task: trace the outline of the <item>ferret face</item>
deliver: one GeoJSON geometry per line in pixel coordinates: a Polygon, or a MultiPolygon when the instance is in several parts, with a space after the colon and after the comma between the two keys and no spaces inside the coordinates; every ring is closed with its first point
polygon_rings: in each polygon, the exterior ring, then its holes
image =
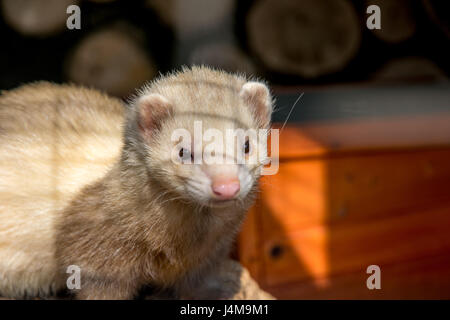
{"type": "Polygon", "coordinates": [[[207,117],[197,117],[193,120],[185,120],[182,127],[176,116],[173,120],[169,120],[162,130],[160,136],[165,138],[156,141],[150,152],[152,161],[148,163],[152,170],[164,172],[159,181],[163,181],[172,190],[176,190],[179,195],[187,200],[192,200],[201,205],[210,206],[223,206],[244,200],[254,186],[260,175],[263,162],[267,157],[266,135],[264,130],[260,135],[256,134],[258,130],[245,130],[239,127],[239,122],[230,119],[212,120],[207,117]]]}
{"type": "Polygon", "coordinates": [[[272,102],[268,89],[264,84],[256,82],[247,82],[242,78],[219,72],[201,68],[187,71],[154,86],[150,92],[142,94],[137,103],[139,107],[139,128],[145,145],[146,165],[154,178],[162,185],[176,193],[174,197],[203,206],[220,207],[236,204],[243,204],[245,199],[255,187],[263,166],[267,159],[267,136],[272,108],[272,102]]]}

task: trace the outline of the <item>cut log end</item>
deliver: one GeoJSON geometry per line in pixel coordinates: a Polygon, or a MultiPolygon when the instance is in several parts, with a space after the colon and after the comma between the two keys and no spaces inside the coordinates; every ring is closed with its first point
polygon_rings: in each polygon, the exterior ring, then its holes
{"type": "Polygon", "coordinates": [[[299,75],[307,78],[311,78],[342,70],[348,62],[356,53],[360,44],[360,24],[356,13],[352,5],[346,0],[327,0],[321,1],[307,0],[303,1],[275,0],[260,0],[250,9],[247,21],[247,28],[248,42],[252,51],[269,70],[281,73],[299,75]]]}
{"type": "Polygon", "coordinates": [[[152,79],[157,74],[157,68],[145,51],[135,40],[120,30],[101,30],[93,33],[81,41],[70,56],[66,64],[66,73],[69,80],[73,82],[100,89],[116,96],[123,97],[127,96],[133,92],[135,88],[139,87],[145,82],[152,79]]]}
{"type": "Polygon", "coordinates": [[[19,1],[15,0],[2,0],[1,7],[5,21],[12,28],[18,32],[27,36],[47,36],[55,34],[65,29],[66,27],[66,22],[68,15],[66,12],[68,6],[72,5],[76,5],[80,2],[77,0],[23,0],[19,1]]]}
{"type": "Polygon", "coordinates": [[[379,39],[388,43],[399,43],[408,40],[415,34],[416,28],[415,18],[414,15],[410,0],[398,0],[394,1],[388,0],[366,0],[366,7],[370,5],[376,5],[380,7],[381,29],[372,29],[373,34],[379,39]]]}
{"type": "Polygon", "coordinates": [[[226,43],[215,43],[211,44],[209,43],[195,49],[191,54],[190,59],[190,64],[205,65],[222,69],[231,72],[243,73],[249,75],[253,75],[256,73],[256,69],[254,65],[247,55],[235,45],[226,43]]]}

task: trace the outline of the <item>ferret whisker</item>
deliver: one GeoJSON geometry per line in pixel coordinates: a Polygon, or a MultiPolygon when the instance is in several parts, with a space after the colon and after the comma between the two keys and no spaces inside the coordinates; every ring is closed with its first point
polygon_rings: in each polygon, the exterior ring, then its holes
{"type": "Polygon", "coordinates": [[[164,201],[159,205],[163,206],[166,203],[175,201],[176,200],[182,199],[184,198],[180,196],[176,196],[176,197],[169,198],[164,201]]]}

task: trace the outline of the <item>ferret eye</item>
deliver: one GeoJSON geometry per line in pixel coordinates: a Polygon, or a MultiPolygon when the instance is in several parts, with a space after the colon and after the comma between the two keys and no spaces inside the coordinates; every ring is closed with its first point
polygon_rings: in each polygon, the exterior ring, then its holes
{"type": "Polygon", "coordinates": [[[244,150],[245,154],[249,154],[250,150],[250,145],[249,140],[246,140],[245,144],[244,145],[244,150]]]}
{"type": "Polygon", "coordinates": [[[179,158],[183,161],[188,161],[189,159],[193,161],[193,155],[189,150],[185,148],[181,148],[179,152],[179,158]]]}

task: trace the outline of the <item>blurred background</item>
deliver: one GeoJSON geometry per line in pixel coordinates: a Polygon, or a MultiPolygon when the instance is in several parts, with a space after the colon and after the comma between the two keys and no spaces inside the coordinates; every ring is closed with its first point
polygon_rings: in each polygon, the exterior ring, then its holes
{"type": "Polygon", "coordinates": [[[264,177],[260,197],[251,212],[236,246],[236,255],[263,287],[279,298],[450,298],[450,132],[449,49],[450,33],[447,1],[428,0],[83,0],[0,0],[0,36],[3,42],[0,52],[0,90],[7,90],[32,81],[72,82],[96,88],[125,99],[146,81],[183,65],[202,64],[266,79],[278,101],[273,123],[279,127],[289,116],[288,124],[280,136],[280,171],[276,176],[264,177]],[[366,283],[368,265],[380,265],[382,276],[382,290],[368,290],[366,283]],[[73,3],[81,8],[81,29],[68,30],[66,8],[73,3]],[[369,30],[366,25],[369,15],[365,10],[374,3],[381,9],[381,30],[369,30]],[[305,93],[295,106],[291,114],[291,108],[301,93],[305,93]]]}
{"type": "Polygon", "coordinates": [[[421,0],[374,0],[370,1],[328,0],[277,1],[273,0],[137,0],[131,1],[105,0],[2,0],[0,28],[3,41],[0,63],[0,89],[9,89],[30,81],[45,80],[60,82],[69,81],[97,87],[117,96],[126,96],[145,81],[180,66],[202,63],[232,71],[243,72],[265,78],[274,86],[318,86],[361,83],[409,83],[446,81],[448,77],[449,35],[448,12],[445,1],[421,0]],[[75,3],[81,8],[81,29],[68,30],[66,26],[66,7],[75,3]],[[365,26],[369,15],[365,11],[371,3],[381,7],[381,30],[370,30],[365,26]]]}

